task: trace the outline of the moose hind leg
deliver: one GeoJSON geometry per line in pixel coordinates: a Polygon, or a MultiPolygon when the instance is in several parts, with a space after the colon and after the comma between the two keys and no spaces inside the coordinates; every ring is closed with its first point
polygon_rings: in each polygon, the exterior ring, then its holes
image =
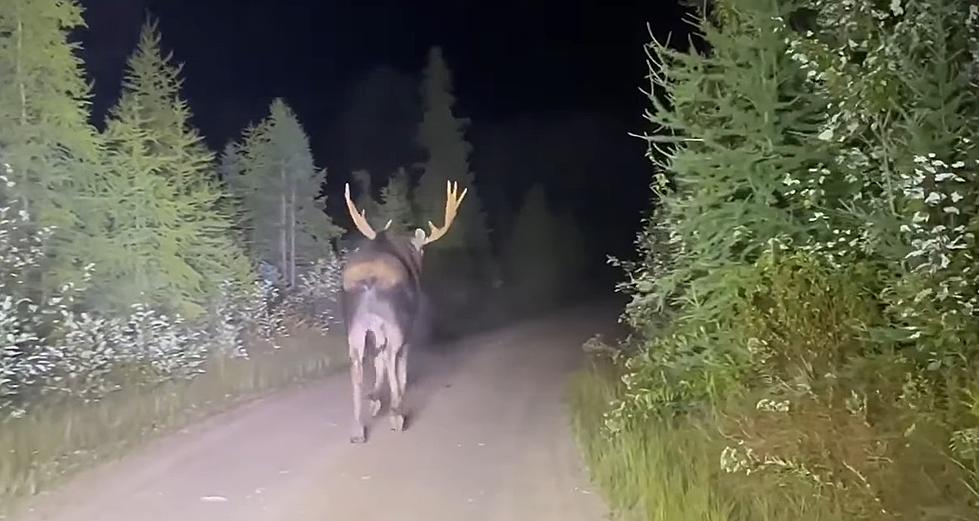
{"type": "Polygon", "coordinates": [[[353,421],[350,441],[353,443],[364,443],[366,440],[366,428],[362,418],[363,392],[363,367],[365,335],[352,334],[348,336],[349,350],[351,365],[350,371],[352,388],[353,410],[353,421]]]}
{"type": "Polygon", "coordinates": [[[374,360],[374,383],[372,391],[368,395],[370,411],[371,417],[376,417],[379,413],[381,409],[381,401],[380,399],[386,375],[386,367],[384,354],[384,350],[376,349],[374,360]]]}
{"type": "Polygon", "coordinates": [[[402,402],[404,402],[406,394],[407,372],[407,361],[410,344],[405,344],[396,356],[397,370],[397,374],[400,394],[402,402]]]}
{"type": "Polygon", "coordinates": [[[391,401],[390,406],[391,429],[395,431],[403,431],[405,421],[403,409],[402,394],[403,385],[402,387],[399,376],[399,365],[403,365],[404,361],[400,355],[404,346],[398,346],[396,350],[393,345],[387,350],[388,356],[386,362],[391,401]]]}

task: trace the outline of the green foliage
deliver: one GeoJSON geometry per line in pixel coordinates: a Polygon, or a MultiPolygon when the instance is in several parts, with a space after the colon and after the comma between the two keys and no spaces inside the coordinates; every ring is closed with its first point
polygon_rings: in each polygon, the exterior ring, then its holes
{"type": "Polygon", "coordinates": [[[381,216],[379,211],[380,205],[373,195],[372,177],[370,172],[364,169],[356,170],[351,173],[352,180],[356,191],[352,197],[356,207],[366,214],[366,218],[368,222],[375,230],[379,230],[384,227],[387,221],[381,216]]]}
{"type": "Polygon", "coordinates": [[[657,130],[648,140],[660,154],[651,156],[666,175],[657,175],[653,186],[663,215],[658,216],[668,229],[672,268],[652,279],[653,289],[641,294],[656,294],[660,307],[666,304],[686,305],[694,294],[697,301],[720,300],[731,297],[720,275],[728,265],[751,262],[776,243],[804,242],[815,226],[800,213],[806,204],[789,196],[797,188],[786,180],[787,173],[816,171],[831,158],[828,149],[815,140],[827,103],[806,90],[797,64],[786,54],[788,29],[778,19],[789,11],[789,5],[779,6],[769,0],[739,0],[729,9],[722,9],[722,26],[704,22],[700,27],[711,46],[710,54],[683,53],[657,43],[651,44],[651,90],[666,89],[672,110],[655,96],[649,96],[654,109],[646,114],[657,130]],[[663,144],[676,145],[669,151],[662,149],[663,144]]]}
{"type": "Polygon", "coordinates": [[[526,305],[547,306],[557,297],[563,282],[559,277],[558,260],[553,242],[558,228],[556,220],[548,204],[545,191],[541,185],[536,184],[529,190],[515,219],[513,233],[504,249],[504,269],[513,301],[526,305]]]}
{"type": "MultiPolygon", "coordinates": [[[[651,44],[651,154],[657,169],[653,185],[655,206],[637,239],[638,260],[620,263],[630,277],[619,288],[633,295],[624,315],[634,332],[617,356],[622,383],[602,421],[606,445],[710,422],[707,446],[723,446],[718,458],[722,479],[701,486],[734,501],[725,519],[972,519],[979,515],[976,448],[979,444],[975,396],[979,342],[976,225],[979,220],[976,144],[979,112],[974,93],[979,61],[979,9],[965,0],[925,2],[727,0],[710,3],[710,18],[698,21],[709,54],[681,53],[658,43],[651,44]]],[[[702,509],[690,506],[671,515],[677,519],[705,517],[702,509]]],[[[698,464],[695,456],[675,453],[677,469],[698,464]]],[[[638,475],[631,462],[616,462],[614,468],[638,475]]],[[[649,461],[650,471],[666,473],[661,462],[649,461]]],[[[612,469],[604,469],[603,481],[613,482],[612,469]]],[[[636,500],[638,490],[624,490],[625,497],[636,500]]]]}
{"type": "Polygon", "coordinates": [[[542,185],[536,183],[527,193],[514,223],[513,232],[504,246],[503,259],[505,277],[511,306],[521,311],[538,311],[557,304],[582,285],[583,266],[582,260],[584,253],[573,222],[559,217],[549,203],[542,185]]]}
{"type": "Polygon", "coordinates": [[[381,201],[378,214],[382,226],[390,220],[391,224],[389,229],[397,233],[410,233],[413,221],[410,180],[404,168],[399,168],[389,179],[387,184],[381,189],[381,201]]]}
{"type": "Polygon", "coordinates": [[[734,521],[734,497],[725,497],[717,487],[716,455],[719,451],[716,441],[710,439],[706,432],[690,426],[677,427],[659,422],[648,422],[630,429],[615,437],[606,437],[599,427],[606,404],[621,397],[621,388],[606,369],[579,374],[571,384],[572,427],[593,477],[611,506],[626,519],[640,519],[654,521],[690,520],[717,521],[734,521]]]}
{"type": "Polygon", "coordinates": [[[430,51],[421,90],[425,111],[419,129],[419,142],[426,154],[422,174],[412,196],[416,207],[416,223],[434,222],[439,225],[444,214],[446,181],[451,181],[468,190],[465,201],[460,209],[453,229],[432,246],[437,250],[449,248],[465,248],[473,251],[475,255],[486,255],[490,248],[487,218],[477,191],[475,176],[469,169],[469,157],[473,147],[466,141],[465,134],[469,119],[457,117],[453,112],[455,100],[451,75],[440,48],[435,47],[430,51]]]}
{"type": "Polygon", "coordinates": [[[837,243],[817,244],[819,251],[846,262],[858,255],[869,256],[879,263],[883,297],[894,325],[886,335],[905,346],[915,345],[924,357],[921,362],[932,366],[957,365],[974,355],[979,327],[975,317],[977,281],[974,271],[977,190],[972,166],[979,160],[975,139],[979,113],[972,87],[976,78],[975,32],[979,17],[970,3],[950,0],[925,4],[895,4],[892,12],[883,14],[891,23],[874,23],[882,15],[863,3],[846,14],[830,3],[815,2],[819,33],[792,41],[796,59],[808,70],[825,71],[825,79],[812,82],[812,89],[825,91],[839,108],[820,136],[841,148],[837,169],[848,183],[848,200],[827,209],[843,226],[864,225],[857,251],[837,243]],[[854,50],[842,50],[849,45],[817,34],[830,33],[827,26],[845,16],[854,41],[854,50]],[[843,98],[839,82],[852,82],[852,94],[843,98]],[[827,53],[844,57],[828,63],[827,53]]]}
{"type": "Polygon", "coordinates": [[[103,136],[105,151],[101,172],[85,190],[89,197],[101,203],[93,210],[87,228],[90,237],[85,257],[97,266],[90,297],[97,308],[120,311],[136,303],[151,303],[193,317],[203,314],[205,300],[217,294],[221,280],[245,280],[250,267],[231,236],[233,221],[223,208],[225,195],[214,176],[214,156],[203,144],[201,136],[190,125],[190,110],[180,95],[179,68],[160,52],[160,35],[153,21],[144,25],[137,48],[130,59],[119,104],[112,109],[103,136]]]}
{"type": "Polygon", "coordinates": [[[39,227],[55,227],[50,261],[43,273],[37,273],[45,290],[53,290],[66,281],[78,278],[86,261],[76,247],[85,240],[79,231],[91,205],[88,198],[79,196],[79,188],[95,170],[99,147],[96,131],[88,122],[89,86],[85,79],[81,60],[76,54],[78,45],[69,41],[68,32],[84,27],[81,8],[76,1],[36,0],[3,0],[0,4],[0,74],[4,79],[0,84],[0,145],[4,158],[4,172],[15,184],[12,190],[20,209],[29,211],[39,227]]]}
{"type": "Polygon", "coordinates": [[[256,259],[277,266],[286,283],[295,285],[297,264],[309,264],[332,253],[330,241],[340,235],[341,229],[333,224],[325,212],[325,200],[321,194],[326,172],[315,168],[307,136],[293,111],[280,98],[272,102],[269,116],[258,124],[246,130],[233,156],[224,160],[227,171],[238,174],[228,179],[241,203],[245,213],[244,224],[248,230],[249,244],[256,259]]]}

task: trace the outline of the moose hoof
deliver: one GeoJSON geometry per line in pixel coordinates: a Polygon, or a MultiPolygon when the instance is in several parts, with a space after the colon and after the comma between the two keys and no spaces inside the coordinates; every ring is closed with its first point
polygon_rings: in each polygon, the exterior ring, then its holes
{"type": "Polygon", "coordinates": [[[354,444],[361,444],[366,442],[366,427],[359,427],[355,428],[350,438],[350,442],[354,444]]]}
{"type": "Polygon", "coordinates": [[[398,432],[400,432],[404,430],[405,419],[404,415],[400,414],[392,414],[391,419],[391,430],[398,432]]]}
{"type": "Polygon", "coordinates": [[[381,401],[378,399],[370,399],[369,405],[371,416],[376,417],[379,413],[381,409],[381,401]]]}

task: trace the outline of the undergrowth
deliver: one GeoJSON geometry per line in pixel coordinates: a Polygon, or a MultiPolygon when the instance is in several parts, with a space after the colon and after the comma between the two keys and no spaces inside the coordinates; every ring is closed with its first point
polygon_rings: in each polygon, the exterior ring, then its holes
{"type": "Polygon", "coordinates": [[[572,381],[570,392],[573,430],[595,482],[600,488],[610,507],[625,519],[675,520],[680,519],[695,519],[709,521],[729,520],[735,503],[720,494],[714,485],[719,473],[715,456],[720,453],[720,445],[703,430],[692,425],[671,424],[652,420],[635,422],[612,438],[600,427],[609,403],[622,398],[624,389],[614,373],[614,368],[602,363],[577,375],[572,381]]]}
{"type": "Polygon", "coordinates": [[[973,90],[979,75],[979,6],[969,1],[896,2],[812,0],[722,0],[697,3],[695,49],[681,51],[656,41],[649,45],[650,157],[655,166],[654,207],[637,239],[638,261],[620,263],[629,278],[619,288],[633,297],[622,316],[634,332],[625,343],[591,350],[606,357],[608,365],[578,381],[576,427],[595,476],[620,511],[637,519],[959,521],[979,519],[979,260],[979,174],[979,107],[973,90]]]}

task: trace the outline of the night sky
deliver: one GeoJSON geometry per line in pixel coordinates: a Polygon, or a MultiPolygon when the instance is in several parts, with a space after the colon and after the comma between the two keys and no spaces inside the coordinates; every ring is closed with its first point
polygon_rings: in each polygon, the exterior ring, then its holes
{"type": "Polygon", "coordinates": [[[626,134],[646,130],[642,114],[647,102],[638,89],[645,86],[644,44],[648,39],[647,22],[660,39],[683,28],[676,0],[614,2],[536,1],[451,2],[383,1],[352,2],[265,0],[83,0],[89,29],[82,37],[86,61],[96,89],[95,112],[97,120],[116,99],[125,60],[134,46],[145,14],[158,17],[164,44],[184,66],[185,93],[195,113],[195,123],[216,151],[244,127],[264,116],[272,97],[281,96],[296,110],[311,139],[317,165],[328,167],[332,194],[338,194],[353,169],[368,168],[379,180],[398,167],[418,160],[414,139],[420,113],[418,102],[419,77],[430,45],[441,45],[454,76],[457,114],[472,120],[468,138],[475,148],[471,162],[488,207],[514,208],[531,182],[543,181],[555,203],[572,211],[613,254],[627,253],[648,199],[649,167],[641,141],[626,134]]]}

